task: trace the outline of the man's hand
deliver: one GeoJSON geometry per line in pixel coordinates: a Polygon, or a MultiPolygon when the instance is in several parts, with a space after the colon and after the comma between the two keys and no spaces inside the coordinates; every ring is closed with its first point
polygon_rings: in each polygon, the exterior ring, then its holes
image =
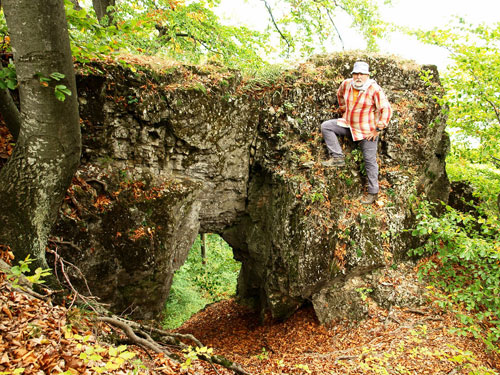
{"type": "Polygon", "coordinates": [[[375,128],[365,139],[369,140],[370,141],[375,141],[379,134],[379,133],[375,128]]]}

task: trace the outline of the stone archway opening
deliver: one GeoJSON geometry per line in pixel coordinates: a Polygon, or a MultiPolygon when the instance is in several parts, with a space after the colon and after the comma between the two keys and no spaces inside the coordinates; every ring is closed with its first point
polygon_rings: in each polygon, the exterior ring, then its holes
{"type": "Polygon", "coordinates": [[[176,328],[207,305],[219,301],[233,297],[236,293],[237,279],[242,264],[234,259],[232,247],[219,235],[214,233],[207,233],[198,235],[190,250],[186,261],[174,274],[169,296],[165,305],[163,323],[165,327],[171,329],[176,328]]]}

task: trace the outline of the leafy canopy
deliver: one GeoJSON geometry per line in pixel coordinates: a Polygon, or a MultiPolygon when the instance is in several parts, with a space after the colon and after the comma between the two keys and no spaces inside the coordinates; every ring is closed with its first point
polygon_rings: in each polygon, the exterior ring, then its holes
{"type": "Polygon", "coordinates": [[[253,61],[259,65],[262,61],[259,51],[266,50],[266,40],[264,35],[243,27],[224,26],[212,10],[219,0],[201,0],[188,3],[184,0],[149,0],[135,1],[121,0],[110,10],[113,14],[112,24],[108,24],[106,19],[100,24],[92,8],[75,10],[71,1],[65,0],[74,57],[82,61],[88,61],[97,57],[103,59],[123,53],[154,55],[177,60],[198,63],[205,59],[213,59],[230,66],[240,65],[245,61],[253,61]]]}
{"type": "Polygon", "coordinates": [[[113,15],[110,23],[107,19],[99,23],[92,8],[75,9],[70,0],[65,0],[73,46],[73,55],[82,60],[110,56],[125,52],[159,56],[187,62],[198,63],[207,60],[214,60],[229,66],[241,67],[250,66],[260,66],[265,64],[265,57],[272,53],[273,36],[278,36],[280,43],[279,56],[289,58],[304,57],[333,45],[339,45],[340,32],[335,23],[336,16],[345,15],[351,17],[352,25],[366,39],[368,49],[376,50],[376,39],[385,36],[386,24],[381,21],[379,13],[379,0],[248,0],[262,3],[269,15],[267,29],[261,33],[243,26],[232,26],[224,25],[216,14],[216,7],[220,4],[220,0],[142,0],[138,1],[118,0],[109,10],[113,15]]]}
{"type": "MultiPolygon", "coordinates": [[[[339,17],[348,15],[352,22],[351,27],[360,33],[366,41],[368,50],[377,50],[377,39],[384,37],[388,29],[386,23],[381,20],[379,9],[380,1],[374,0],[261,0],[265,5],[270,17],[270,20],[267,31],[279,33],[280,37],[281,56],[297,55],[299,57],[307,56],[320,50],[328,50],[327,46],[345,46],[342,34],[343,30],[339,29],[337,25],[339,17]]],[[[390,4],[391,0],[386,0],[383,4],[390,4]]]]}
{"type": "Polygon", "coordinates": [[[417,31],[413,32],[421,41],[446,48],[450,53],[453,64],[449,66],[442,80],[446,93],[441,102],[449,107],[448,123],[452,130],[456,131],[457,146],[461,146],[465,149],[480,146],[480,152],[475,154],[476,161],[486,161],[492,155],[499,156],[500,112],[500,48],[500,23],[489,26],[467,24],[464,19],[460,18],[445,28],[428,31],[417,31]]]}
{"type": "MultiPolygon", "coordinates": [[[[261,4],[268,14],[267,20],[262,21],[268,27],[263,31],[256,31],[244,26],[231,26],[223,23],[216,12],[221,0],[116,0],[116,5],[109,7],[108,11],[113,17],[105,17],[99,21],[89,1],[79,0],[83,7],[77,7],[69,0],[64,0],[72,46],[72,54],[79,62],[87,62],[96,59],[108,59],[121,60],[117,57],[122,54],[147,55],[193,63],[212,61],[236,68],[257,67],[265,65],[271,56],[292,59],[304,58],[312,54],[348,47],[342,38],[343,30],[336,26],[338,19],[346,16],[350,18],[352,27],[365,39],[369,50],[377,50],[377,39],[383,38],[388,30],[387,24],[381,20],[379,9],[382,4],[390,4],[391,0],[245,0],[261,4]]],[[[9,51],[8,32],[3,16],[0,20],[0,37],[3,36],[3,51],[9,51]]]]}

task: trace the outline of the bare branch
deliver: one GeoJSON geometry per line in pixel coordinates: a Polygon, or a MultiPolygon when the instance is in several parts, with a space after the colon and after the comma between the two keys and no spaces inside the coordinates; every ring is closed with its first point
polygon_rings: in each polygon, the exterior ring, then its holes
{"type": "Polygon", "coordinates": [[[338,29],[335,23],[334,22],[332,17],[328,8],[325,8],[328,16],[332,24],[336,31],[342,45],[342,50],[345,50],[345,47],[344,42],[338,29]]]}
{"type": "Polygon", "coordinates": [[[284,35],[278,26],[275,20],[272,10],[270,6],[267,2],[266,0],[260,0],[263,1],[270,16],[273,24],[275,28],[278,32],[283,40],[286,42],[287,46],[287,54],[289,54],[290,53],[291,45],[287,38],[284,35]]]}

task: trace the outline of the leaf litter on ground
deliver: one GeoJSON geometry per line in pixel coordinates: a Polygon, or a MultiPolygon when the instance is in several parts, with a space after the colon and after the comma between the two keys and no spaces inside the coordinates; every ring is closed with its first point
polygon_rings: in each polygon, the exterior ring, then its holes
{"type": "MultiPolygon", "coordinates": [[[[369,301],[370,318],[360,322],[339,321],[328,326],[320,325],[311,306],[303,307],[286,321],[261,320],[258,314],[232,300],[211,304],[182,325],[176,332],[192,334],[217,354],[237,362],[250,374],[314,374],[318,375],[357,374],[499,374],[500,360],[498,353],[488,352],[481,341],[471,336],[462,336],[450,330],[462,326],[454,316],[430,303],[417,309],[394,308],[385,311],[369,301]]],[[[229,370],[217,365],[195,360],[187,369],[181,368],[181,364],[163,356],[133,346],[111,345],[109,338],[114,332],[109,326],[92,320],[92,316],[77,308],[68,309],[34,297],[13,288],[5,279],[5,274],[0,274],[0,374],[189,374],[214,375],[233,374],[229,370]]]]}

